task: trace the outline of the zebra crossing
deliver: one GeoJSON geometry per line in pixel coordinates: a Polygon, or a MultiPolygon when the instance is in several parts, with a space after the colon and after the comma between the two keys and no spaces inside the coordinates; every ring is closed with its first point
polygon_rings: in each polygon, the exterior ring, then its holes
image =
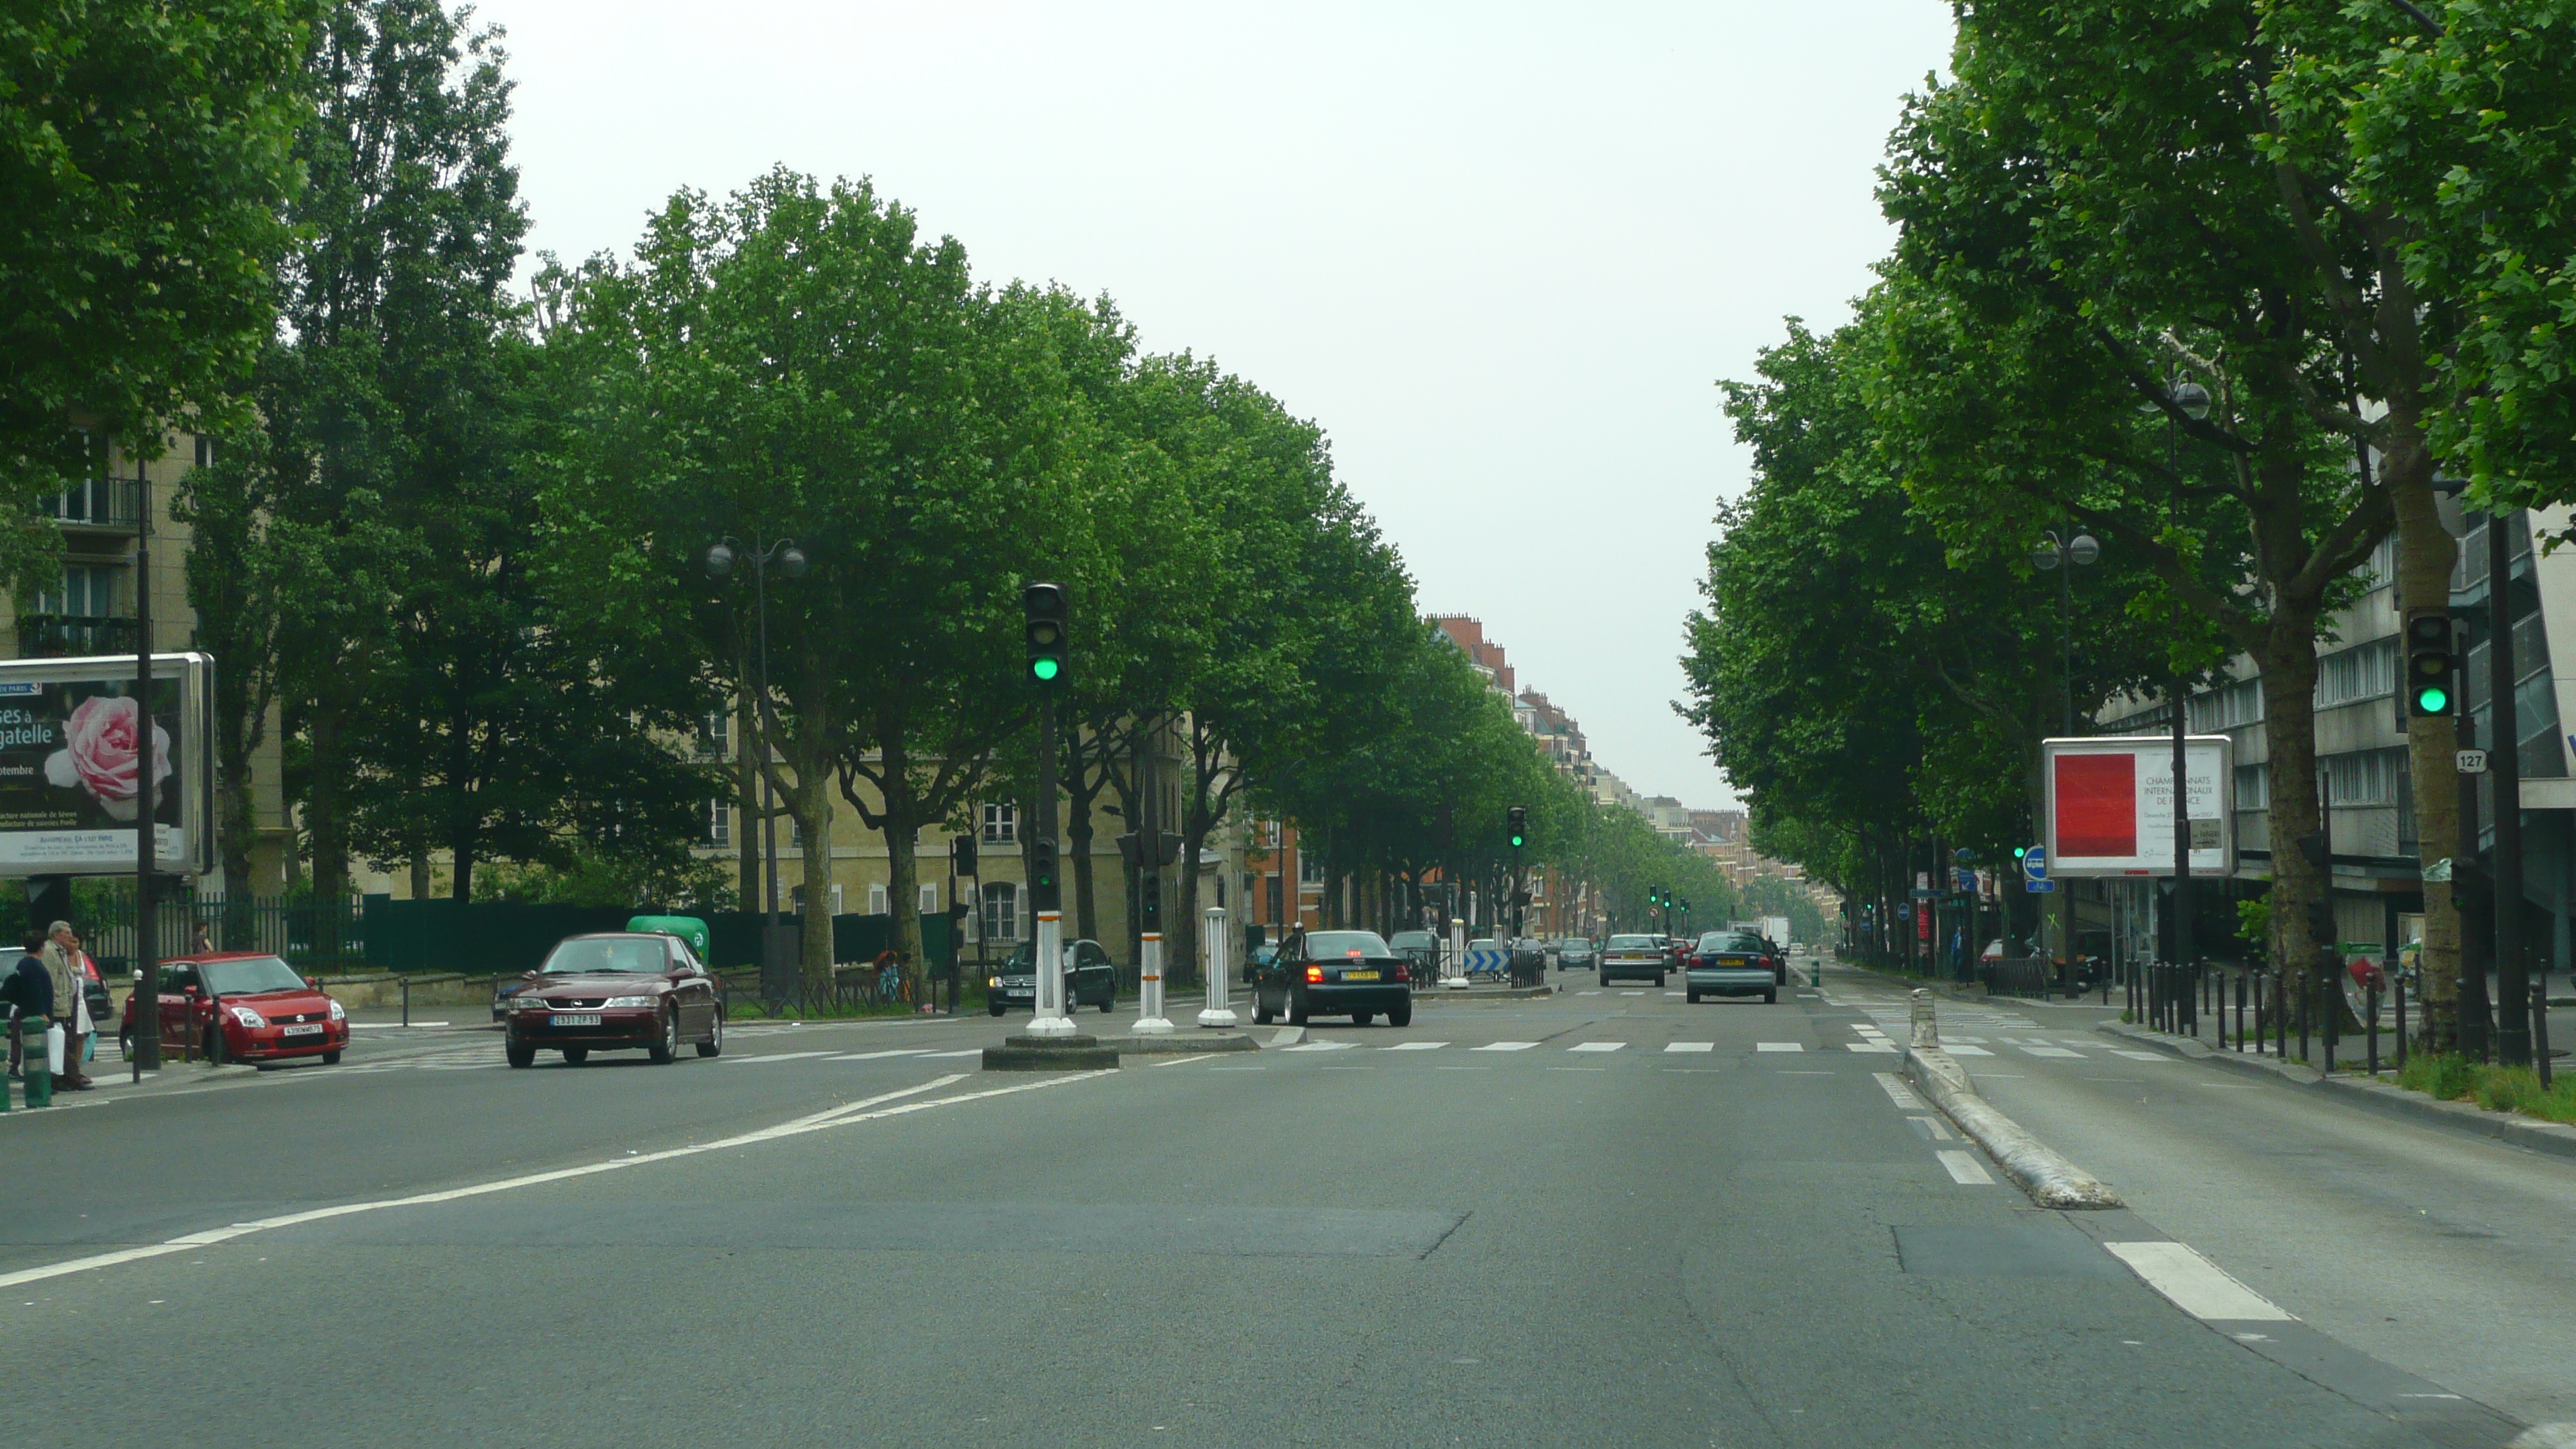
{"type": "MultiPolygon", "coordinates": [[[[2015,1055],[2044,1060],[2087,1061],[2106,1056],[2140,1062],[2170,1063],[2176,1059],[2165,1054],[2110,1045],[2095,1034],[2044,1033],[2039,1024],[2025,1012],[1944,1001],[1939,1008],[1940,1044],[1953,1057],[1998,1059],[2015,1055]]],[[[1864,1001],[1843,1003],[1869,1019],[1850,1024],[1854,1039],[1843,1044],[1847,1051],[1868,1054],[1902,1054],[1895,1033],[1911,1033],[1911,1005],[1901,1002],[1864,1001]]]]}

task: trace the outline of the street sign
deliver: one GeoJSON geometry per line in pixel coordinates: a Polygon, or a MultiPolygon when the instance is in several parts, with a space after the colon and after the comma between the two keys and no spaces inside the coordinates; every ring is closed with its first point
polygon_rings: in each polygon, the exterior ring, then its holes
{"type": "Polygon", "coordinates": [[[0,664],[0,802],[0,879],[46,875],[131,874],[137,865],[136,825],[144,753],[152,760],[154,858],[160,872],[201,875],[214,870],[213,660],[201,652],[153,655],[148,753],[133,747],[144,734],[133,697],[137,665],[134,655],[26,659],[0,664]]]}
{"type": "Polygon", "coordinates": [[[2458,773],[2472,775],[2485,774],[2488,770],[2488,753],[2485,749],[2459,749],[2455,755],[2455,767],[2458,773]]]}
{"type": "Polygon", "coordinates": [[[2045,881],[2048,877],[2048,855],[2044,846],[2033,846],[2024,855],[2021,862],[2025,878],[2032,881],[2045,881]]]}
{"type": "Polygon", "coordinates": [[[1974,893],[1978,890],[1976,871],[1962,868],[1954,870],[1954,890],[1959,893],[1974,893]]]}
{"type": "Polygon", "coordinates": [[[2051,880],[2040,879],[2026,881],[2026,891],[2033,893],[2054,893],[2057,889],[2057,883],[2051,880]]]}

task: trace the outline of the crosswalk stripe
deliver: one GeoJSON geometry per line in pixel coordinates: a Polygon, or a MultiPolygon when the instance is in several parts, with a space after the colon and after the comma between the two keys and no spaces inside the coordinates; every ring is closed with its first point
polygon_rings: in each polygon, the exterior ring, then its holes
{"type": "Polygon", "coordinates": [[[1409,1051],[1432,1050],[1446,1047],[1449,1043],[1442,1041],[1411,1041],[1392,1045],[1381,1049],[1393,1051],[1409,1051]]]}
{"type": "Polygon", "coordinates": [[[1935,1154],[1956,1183],[1966,1185],[1993,1185],[1994,1179],[1970,1153],[1960,1150],[1942,1150],[1935,1154]]]}
{"type": "Polygon", "coordinates": [[[1539,1044],[1533,1041],[1497,1041],[1471,1049],[1477,1051],[1519,1051],[1534,1048],[1539,1044]]]}
{"type": "Polygon", "coordinates": [[[1756,1047],[1757,1052],[1803,1052],[1804,1048],[1802,1043],[1792,1042],[1757,1042],[1756,1047]]]}
{"type": "Polygon", "coordinates": [[[1714,1051],[1714,1042],[1673,1041],[1667,1043],[1664,1049],[1667,1053],[1706,1053],[1714,1051]]]}
{"type": "Polygon", "coordinates": [[[1578,1043],[1567,1049],[1572,1052],[1613,1052],[1623,1049],[1627,1044],[1623,1042],[1606,1042],[1595,1041],[1578,1043]]]}
{"type": "Polygon", "coordinates": [[[1897,1054],[1897,1050],[1892,1044],[1867,1042],[1844,1043],[1847,1050],[1858,1053],[1897,1054]]]}
{"type": "Polygon", "coordinates": [[[2066,1048],[2043,1045],[2039,1046],[2027,1046],[2020,1049],[2027,1054],[2035,1057],[2083,1060],[2083,1054],[2066,1048]]]}
{"type": "Polygon", "coordinates": [[[2175,1059],[2161,1053],[2146,1051],[2112,1048],[2110,1054],[2130,1060],[2154,1062],[2167,1062],[2175,1059]]]}
{"type": "Polygon", "coordinates": [[[1955,1056],[1993,1057],[1994,1053],[1984,1047],[1959,1043],[1944,1043],[1945,1049],[1955,1056]]]}

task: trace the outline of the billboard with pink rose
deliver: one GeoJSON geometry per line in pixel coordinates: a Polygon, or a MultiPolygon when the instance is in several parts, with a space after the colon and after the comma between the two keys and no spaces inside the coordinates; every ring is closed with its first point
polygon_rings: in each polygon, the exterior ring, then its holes
{"type": "Polygon", "coordinates": [[[145,782],[151,781],[156,864],[165,873],[200,874],[212,868],[211,661],[206,655],[155,654],[149,701],[136,698],[136,661],[130,656],[0,661],[0,876],[131,873],[135,868],[145,782]]]}

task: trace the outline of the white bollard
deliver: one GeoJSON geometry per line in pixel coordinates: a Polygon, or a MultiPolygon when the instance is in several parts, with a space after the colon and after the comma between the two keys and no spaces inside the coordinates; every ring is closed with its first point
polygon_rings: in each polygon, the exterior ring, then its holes
{"type": "Polygon", "coordinates": [[[1209,907],[1204,911],[1203,936],[1207,970],[1207,1005],[1197,1017],[1200,1027],[1233,1027],[1239,1019],[1230,1004],[1231,990],[1228,971],[1230,943],[1226,935],[1226,911],[1221,907],[1209,907]]]}
{"type": "Polygon", "coordinates": [[[1075,1034],[1078,1028],[1065,1011],[1065,980],[1062,956],[1062,923],[1060,911],[1040,911],[1038,915],[1034,948],[1037,994],[1035,1014],[1026,1034],[1036,1036],[1062,1036],[1075,1034]]]}
{"type": "Polygon", "coordinates": [[[1165,1016],[1165,996],[1163,974],[1163,938],[1159,932],[1143,933],[1141,944],[1139,1017],[1132,1028],[1135,1035],[1157,1035],[1174,1033],[1175,1027],[1165,1016]]]}
{"type": "Polygon", "coordinates": [[[1442,985],[1462,988],[1467,985],[1465,973],[1466,943],[1466,930],[1463,918],[1452,917],[1448,954],[1440,978],[1442,985]]]}

